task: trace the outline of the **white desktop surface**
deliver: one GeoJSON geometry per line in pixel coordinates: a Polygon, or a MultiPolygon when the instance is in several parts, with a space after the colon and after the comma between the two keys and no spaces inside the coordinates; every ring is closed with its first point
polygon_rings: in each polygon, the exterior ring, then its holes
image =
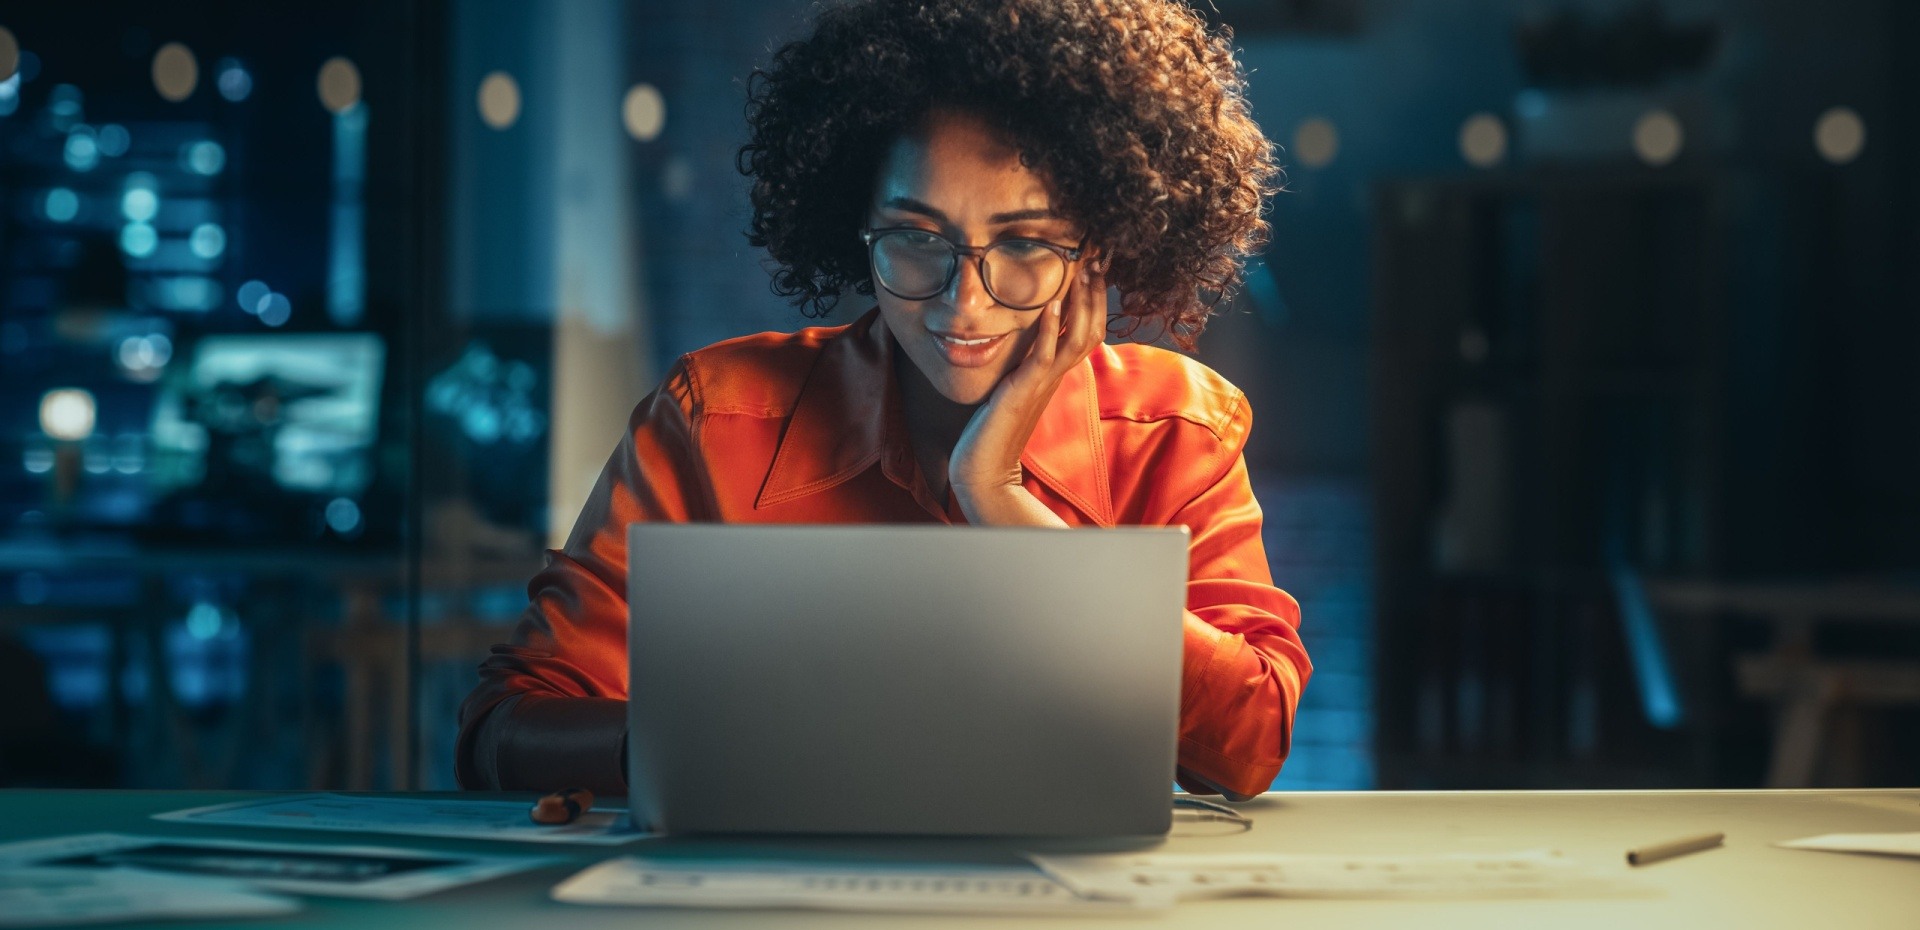
{"type": "Polygon", "coordinates": [[[1920,860],[1830,853],[1816,860],[1771,843],[1829,832],[1920,831],[1920,791],[1464,792],[1271,794],[1249,803],[1257,823],[1246,835],[1205,840],[1169,840],[1168,852],[1405,853],[1490,852],[1552,847],[1583,864],[1649,887],[1649,897],[1482,901],[1250,900],[1203,902],[1174,911],[1168,926],[1271,926],[1367,928],[1414,927],[1425,929],[1510,927],[1599,928],[1920,928],[1920,860]],[[1626,865],[1624,855],[1631,848],[1711,831],[1726,833],[1725,846],[1637,868],[1626,865]]]}
{"type": "MultiPolygon", "coordinates": [[[[614,854],[650,854],[662,848],[647,840],[618,850],[567,848],[565,864],[411,901],[393,903],[310,899],[303,914],[275,920],[208,923],[213,927],[498,928],[721,928],[770,926],[814,928],[1079,927],[1368,928],[1628,928],[1759,928],[1920,930],[1920,859],[1779,849],[1772,842],[1820,834],[1920,831],[1920,789],[1859,791],[1446,792],[1272,793],[1240,806],[1256,821],[1251,832],[1219,836],[1224,824],[1181,825],[1155,852],[1427,854],[1553,848],[1608,875],[1624,876],[1644,885],[1649,896],[1505,900],[1363,900],[1247,899],[1188,902],[1166,912],[1120,917],[1006,917],[770,911],[651,910],[583,907],[549,901],[548,890],[567,875],[614,854]],[[1726,833],[1725,846],[1634,870],[1623,861],[1627,849],[1706,831],[1726,833]],[[1177,835],[1201,829],[1216,836],[1177,835]]],[[[260,796],[237,792],[0,791],[0,841],[97,831],[335,843],[364,841],[426,849],[523,850],[521,845],[265,830],[216,829],[150,820],[152,813],[260,796]]],[[[805,854],[806,841],[748,842],[739,848],[756,854],[788,844],[805,854]]],[[[709,840],[704,854],[725,851],[734,841],[709,840]]]]}

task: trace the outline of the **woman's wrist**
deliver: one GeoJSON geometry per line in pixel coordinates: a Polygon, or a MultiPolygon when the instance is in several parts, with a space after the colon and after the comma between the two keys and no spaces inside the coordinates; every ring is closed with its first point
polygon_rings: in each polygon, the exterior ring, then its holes
{"type": "Polygon", "coordinates": [[[1035,497],[1023,486],[996,485],[985,488],[972,488],[955,483],[953,490],[962,511],[971,524],[990,526],[1033,526],[1065,528],[1068,524],[1035,497]]]}

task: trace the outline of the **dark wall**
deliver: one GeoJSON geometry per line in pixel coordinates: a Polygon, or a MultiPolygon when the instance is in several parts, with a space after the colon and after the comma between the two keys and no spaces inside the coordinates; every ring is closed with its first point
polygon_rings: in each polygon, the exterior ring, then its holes
{"type": "Polygon", "coordinates": [[[1729,483],[1736,537],[1752,542],[1734,561],[1769,567],[1911,566],[1920,561],[1920,502],[1908,476],[1920,465],[1913,429],[1920,398],[1908,361],[1920,344],[1912,257],[1915,253],[1913,154],[1913,72],[1914,10],[1888,0],[1846,0],[1831,4],[1702,2],[1657,5],[1669,27],[1711,26],[1718,44],[1703,66],[1648,81],[1533,90],[1514,38],[1520,26],[1555,10],[1580,12],[1597,29],[1632,7],[1626,4],[1398,1],[1367,4],[1356,31],[1245,32],[1239,37],[1259,120],[1274,139],[1290,149],[1295,126],[1321,116],[1339,128],[1339,154],[1324,168],[1307,167],[1291,152],[1289,190],[1274,200],[1270,282],[1255,281],[1238,314],[1218,321],[1202,355],[1248,389],[1261,422],[1251,453],[1258,464],[1294,472],[1365,473],[1368,461],[1365,362],[1371,340],[1372,203],[1383,180],[1474,176],[1549,167],[1660,171],[1638,164],[1626,144],[1633,118],[1646,108],[1667,106],[1685,122],[1687,145],[1673,168],[1721,178],[1734,189],[1724,244],[1732,293],[1723,333],[1732,369],[1729,483]],[[1864,117],[1869,141],[1859,161],[1839,167],[1820,161],[1811,144],[1814,118],[1836,104],[1852,107],[1864,117]],[[1511,155],[1491,173],[1467,166],[1455,145],[1461,121],[1476,111],[1498,115],[1510,130],[1511,155]]]}

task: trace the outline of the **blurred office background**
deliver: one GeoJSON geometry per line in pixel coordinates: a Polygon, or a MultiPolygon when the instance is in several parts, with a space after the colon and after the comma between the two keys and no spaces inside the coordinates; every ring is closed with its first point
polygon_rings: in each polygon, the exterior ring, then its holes
{"type": "MultiPolygon", "coordinates": [[[[1303,702],[1283,789],[1914,784],[1920,781],[1920,80],[1920,9],[1902,0],[1219,0],[1209,15],[1235,26],[1258,120],[1282,147],[1289,181],[1273,205],[1274,239],[1199,354],[1250,394],[1258,421],[1250,449],[1276,582],[1300,598],[1317,671],[1303,702]]],[[[802,0],[143,3],[10,3],[0,15],[0,699],[0,785],[450,787],[454,713],[485,650],[512,626],[544,548],[563,534],[636,401],[676,354],[729,336],[808,323],[769,293],[762,257],[745,245],[746,189],[734,166],[747,73],[807,22],[802,0]]]]}

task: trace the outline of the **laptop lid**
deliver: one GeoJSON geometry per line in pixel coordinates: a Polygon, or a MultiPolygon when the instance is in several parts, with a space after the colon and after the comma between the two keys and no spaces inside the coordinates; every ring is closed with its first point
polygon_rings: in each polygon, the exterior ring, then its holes
{"type": "Polygon", "coordinates": [[[1186,527],[1075,529],[890,525],[801,526],[639,523],[630,526],[630,799],[636,821],[667,832],[1112,836],[1164,833],[1170,825],[1170,794],[1175,765],[1188,539],[1186,527]]]}

